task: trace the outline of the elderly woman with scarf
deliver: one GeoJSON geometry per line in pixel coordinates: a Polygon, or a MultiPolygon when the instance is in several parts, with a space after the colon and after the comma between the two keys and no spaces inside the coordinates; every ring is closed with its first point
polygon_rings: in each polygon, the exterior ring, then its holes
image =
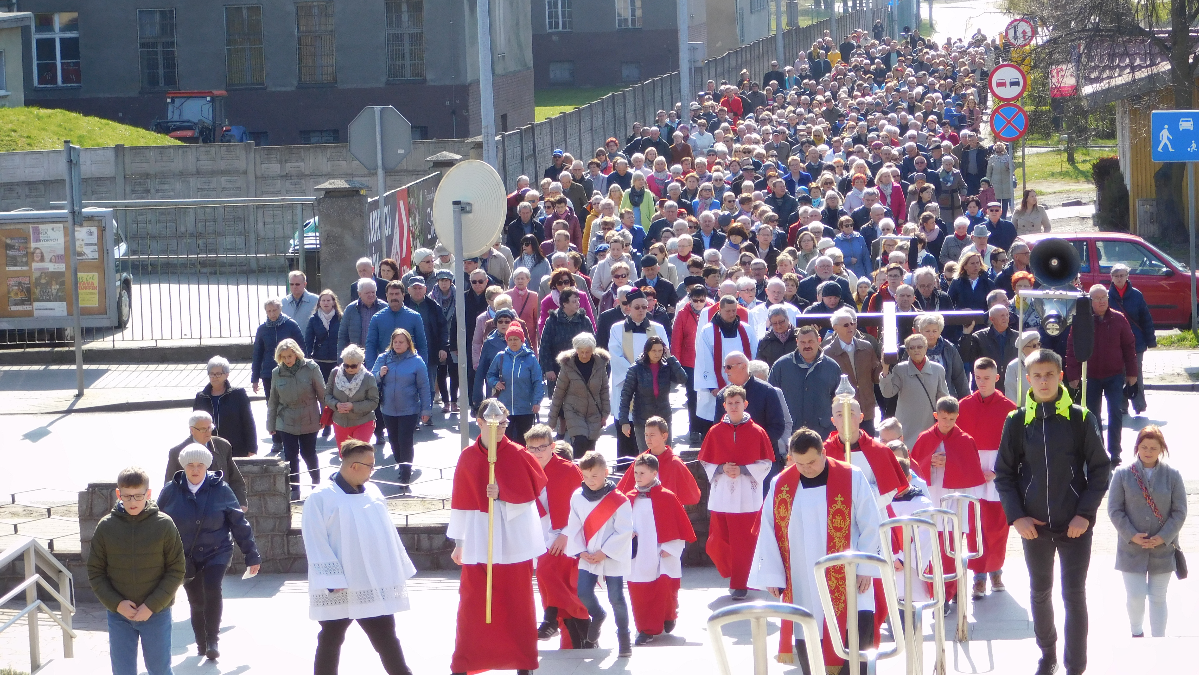
{"type": "Polygon", "coordinates": [[[443,412],[458,412],[459,376],[457,363],[459,357],[456,306],[456,290],[453,282],[454,276],[450,270],[439,270],[435,275],[436,283],[428,295],[439,307],[445,321],[449,336],[449,351],[450,357],[446,362],[438,364],[437,375],[437,386],[443,402],[443,412]]]}
{"type": "Polygon", "coordinates": [[[631,210],[634,215],[633,224],[639,226],[644,230],[648,228],[653,220],[655,200],[653,193],[647,187],[645,175],[634,171],[630,188],[623,193],[621,205],[622,210],[631,210]]]}
{"type": "Polygon", "coordinates": [[[571,288],[579,291],[582,309],[594,326],[595,322],[595,316],[590,295],[586,289],[577,289],[574,275],[567,268],[558,268],[550,275],[549,292],[541,300],[538,316],[537,331],[540,336],[549,315],[561,306],[560,295],[562,291],[571,288]]]}
{"type": "MultiPolygon", "coordinates": [[[[305,356],[315,361],[320,369],[323,380],[327,380],[337,363],[337,340],[342,312],[337,296],[332,290],[326,289],[321,292],[318,298],[317,307],[308,321],[305,330],[305,356]]],[[[321,438],[328,438],[331,432],[331,425],[324,425],[321,438]]]]}
{"type": "Polygon", "coordinates": [[[365,354],[361,347],[351,344],[341,352],[342,364],[331,372],[326,381],[324,401],[326,408],[332,409],[332,422],[336,446],[340,448],[345,439],[353,438],[369,443],[375,428],[375,411],[379,405],[380,397],[376,378],[363,363],[365,354]]]}

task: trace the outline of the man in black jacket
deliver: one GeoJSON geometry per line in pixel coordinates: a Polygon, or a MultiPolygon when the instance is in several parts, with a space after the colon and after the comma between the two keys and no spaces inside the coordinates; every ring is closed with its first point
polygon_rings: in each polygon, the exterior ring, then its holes
{"type": "Polygon", "coordinates": [[[1050,675],[1057,670],[1056,640],[1052,600],[1055,553],[1059,556],[1063,590],[1066,643],[1063,658],[1068,675],[1082,674],[1086,667],[1088,622],[1085,585],[1091,555],[1092,527],[1109,482],[1111,466],[1101,440],[1097,421],[1082,408],[1073,404],[1062,382],[1062,359],[1052,351],[1043,348],[1025,359],[1026,375],[1033,396],[1022,407],[1010,413],[1004,425],[995,466],[995,485],[1007,518],[1021,537],[1027,566],[1030,575],[1031,603],[1036,641],[1043,654],[1035,675],[1050,675]]]}
{"type": "MultiPolygon", "coordinates": [[[[437,370],[440,363],[445,363],[449,356],[449,340],[446,320],[439,305],[433,300],[427,297],[427,289],[423,279],[418,275],[410,280],[405,305],[419,313],[423,321],[430,357],[427,364],[431,394],[436,393],[437,370]]],[[[426,424],[432,424],[431,418],[426,424]]]]}

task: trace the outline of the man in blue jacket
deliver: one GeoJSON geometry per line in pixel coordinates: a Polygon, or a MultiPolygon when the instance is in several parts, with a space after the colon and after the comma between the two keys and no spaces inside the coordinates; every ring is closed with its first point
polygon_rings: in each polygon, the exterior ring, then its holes
{"type": "Polygon", "coordinates": [[[423,321],[419,313],[404,306],[405,287],[402,281],[393,280],[388,283],[386,296],[388,306],[373,316],[370,321],[365,346],[366,358],[364,363],[373,366],[379,354],[386,351],[390,345],[392,332],[397,328],[405,328],[412,336],[418,353],[427,364],[430,360],[427,340],[423,321]]]}
{"type": "Polygon", "coordinates": [[[437,372],[439,364],[444,363],[449,356],[449,337],[447,329],[447,322],[438,304],[427,296],[426,281],[418,274],[410,279],[408,289],[409,296],[405,304],[421,316],[427,339],[430,347],[431,357],[426,363],[428,368],[431,391],[436,395],[437,372]]]}
{"type": "MultiPolygon", "coordinates": [[[[260,380],[268,400],[270,395],[275,350],[280,341],[290,338],[296,341],[299,346],[304,342],[303,332],[296,322],[282,313],[282,300],[271,298],[264,303],[264,309],[267,315],[267,320],[257,328],[254,344],[251,371],[251,384],[255,394],[260,392],[260,380]]],[[[272,452],[282,452],[282,437],[275,433],[272,438],[273,443],[272,452]]]]}
{"type": "Polygon", "coordinates": [[[544,395],[543,374],[538,360],[531,349],[524,344],[525,334],[519,325],[511,325],[504,334],[507,347],[494,358],[487,371],[487,382],[489,389],[497,391],[495,397],[510,410],[509,424],[505,434],[513,442],[524,443],[524,434],[536,421],[544,395]]]}
{"type": "MultiPolygon", "coordinates": [[[[1133,406],[1136,414],[1142,414],[1147,408],[1142,371],[1144,354],[1146,350],[1157,346],[1154,323],[1147,303],[1142,293],[1129,283],[1130,269],[1125,263],[1116,263],[1111,268],[1110,275],[1112,282],[1109,291],[1109,303],[1112,308],[1123,313],[1128,321],[1135,337],[1138,371],[1137,392],[1133,400],[1133,406]]],[[[1127,406],[1123,413],[1128,414],[1127,406]]]]}

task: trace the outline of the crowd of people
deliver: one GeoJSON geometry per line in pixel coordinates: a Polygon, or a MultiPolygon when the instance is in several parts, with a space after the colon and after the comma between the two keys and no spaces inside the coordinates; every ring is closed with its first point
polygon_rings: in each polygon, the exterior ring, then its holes
{"type": "MultiPolygon", "coordinates": [[[[1139,433],[1135,459],[1122,465],[1121,426],[1129,405],[1142,414],[1141,354],[1155,343],[1148,307],[1121,264],[1111,267],[1112,285],[1087,288],[1095,330],[1085,407],[1076,406],[1080,376],[1070,332],[1050,334],[1018,290],[1038,287],[1023,234],[1051,231],[1034,189],[1015,196],[1012,157],[1004,143],[981,144],[988,72],[1005,54],[981,36],[940,46],[913,34],[894,41],[877,29],[835,40],[827,34],[784,69],[708,85],[692,100],[579,159],[559,149],[537,185],[523,175],[512,189],[504,232],[485,254],[462,261],[462,278],[442,244],[412,252],[410,266],[363,258],[345,306],[335,289],[310,292],[303,272],[291,272],[287,296],[268,302],[254,341],[251,388],[265,390],[271,450],[289,461],[292,500],[299,500],[301,458],[313,484],[303,507],[313,617],[321,622],[315,672],[332,673],[350,619],[370,635],[388,673],[408,673],[391,615],[408,607],[405,580],[415,572],[371,480],[376,446],[388,440],[404,494],[412,493],[415,432],[465,408],[502,415],[495,479],[489,481],[485,439],[461,451],[454,479],[449,533],[462,574],[453,672],[537,668],[537,640],[560,636],[562,648],[594,648],[611,610],[620,657],[674,629],[684,546],[696,538],[683,507],[699,503],[701,486],[670,444],[696,447],[708,489],[709,531],[705,549],[738,601],[757,588],[821,614],[811,564],[829,552],[887,550],[877,525],[963,492],[980,498],[983,549],[971,565],[971,597],[1004,592],[1002,570],[1010,525],[1023,538],[1042,675],[1058,668],[1051,595],[1055,555],[1062,559],[1067,673],[1086,668],[1086,575],[1096,514],[1111,481],[1108,510],[1121,538],[1117,564],[1126,579],[1132,635],[1141,635],[1147,597],[1152,635],[1165,630],[1167,583],[1187,505],[1179,473],[1162,461],[1168,444],[1156,426],[1139,433]],[[897,363],[884,359],[878,330],[858,321],[893,301],[898,308],[903,344],[897,363]],[[337,472],[322,479],[316,453],[317,436],[333,436],[341,458],[337,472]],[[595,444],[606,432],[616,438],[618,482],[595,444]],[[490,576],[485,571],[489,509],[500,522],[490,576]],[[686,399],[687,429],[676,429],[671,397],[678,385],[686,399]],[[457,285],[464,285],[467,345],[458,342],[457,285]],[[978,312],[978,321],[956,326],[942,315],[955,309],[978,312]],[[532,583],[535,569],[544,613],[537,622],[532,583]],[[504,618],[485,622],[485,597],[504,618]],[[1101,400],[1107,401],[1107,438],[1101,438],[1101,400]],[[604,576],[610,611],[596,596],[604,576]]],[[[114,671],[127,659],[130,630],[160,642],[163,629],[135,627],[162,611],[185,576],[199,652],[216,657],[220,578],[235,540],[251,562],[258,557],[244,517],[245,489],[232,458],[256,454],[258,434],[246,391],[228,384],[229,363],[218,357],[208,364],[209,385],[197,395],[189,439],[172,450],[162,498],[153,508],[145,472],[127,471],[118,480],[119,505],[97,530],[88,571],[110,613],[114,671]],[[168,555],[158,582],[114,578],[104,542],[139,527],[154,534],[156,556],[168,555]]],[[[837,615],[836,626],[858,620],[864,639],[877,645],[884,615],[879,580],[830,575],[839,598],[854,584],[860,616],[837,615]]],[[[787,626],[779,650],[804,655],[787,626]]],[[[826,663],[839,663],[825,635],[826,663]]]]}

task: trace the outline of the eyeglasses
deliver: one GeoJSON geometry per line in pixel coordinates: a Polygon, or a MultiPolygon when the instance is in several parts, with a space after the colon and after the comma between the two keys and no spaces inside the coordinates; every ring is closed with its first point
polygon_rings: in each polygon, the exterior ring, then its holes
{"type": "Polygon", "coordinates": [[[986,212],[993,213],[997,213],[1001,212],[1001,209],[995,208],[990,208],[986,210],[988,211],[986,212]]]}
{"type": "Polygon", "coordinates": [[[125,502],[140,502],[144,501],[147,497],[147,493],[142,493],[138,494],[131,494],[133,495],[120,494],[120,499],[125,502]]]}
{"type": "Polygon", "coordinates": [[[356,370],[360,367],[360,364],[355,364],[343,363],[343,370],[351,371],[356,370]]]}
{"type": "Polygon", "coordinates": [[[526,448],[533,453],[540,453],[544,452],[553,448],[553,443],[548,443],[535,446],[531,445],[526,448]]]}
{"type": "Polygon", "coordinates": [[[573,286],[573,280],[559,280],[555,285],[560,287],[563,286],[573,286]]]}
{"type": "Polygon", "coordinates": [[[856,321],[848,321],[850,322],[843,323],[838,325],[837,327],[843,328],[847,328],[852,327],[856,325],[856,321]]]}
{"type": "Polygon", "coordinates": [[[734,364],[733,365],[727,364],[722,367],[726,371],[730,371],[741,366],[745,364],[734,364]]]}
{"type": "Polygon", "coordinates": [[[503,325],[508,325],[512,323],[511,319],[505,318],[495,320],[497,328],[503,325]]]}
{"type": "Polygon", "coordinates": [[[472,280],[470,283],[473,285],[485,285],[487,282],[486,278],[485,280],[472,280]]]}
{"type": "Polygon", "coordinates": [[[191,426],[190,428],[194,430],[201,433],[211,433],[213,427],[203,427],[191,426]]]}
{"type": "Polygon", "coordinates": [[[350,468],[353,469],[357,467],[365,467],[369,471],[373,472],[375,469],[374,463],[353,462],[350,464],[350,468]]]}
{"type": "Polygon", "coordinates": [[[624,279],[628,278],[628,274],[613,274],[612,277],[614,279],[624,279]]]}

